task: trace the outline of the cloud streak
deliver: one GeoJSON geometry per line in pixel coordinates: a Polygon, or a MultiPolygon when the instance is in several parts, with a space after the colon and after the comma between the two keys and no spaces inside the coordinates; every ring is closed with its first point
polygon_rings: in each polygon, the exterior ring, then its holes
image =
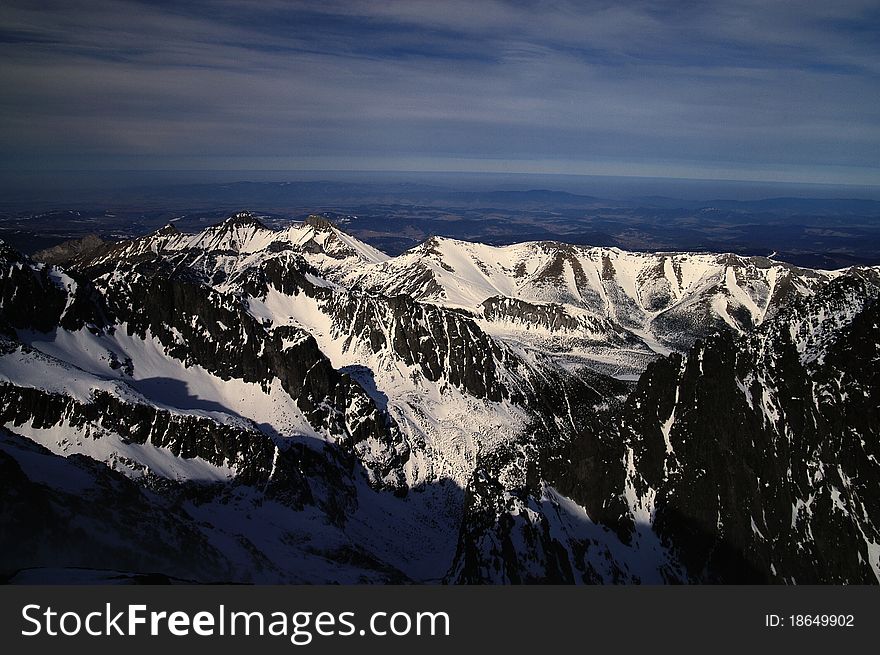
{"type": "Polygon", "coordinates": [[[720,170],[761,179],[799,174],[812,181],[880,183],[880,38],[880,12],[869,2],[718,3],[402,2],[246,3],[232,1],[208,3],[66,2],[34,10],[31,3],[6,3],[0,10],[0,83],[6,91],[0,103],[0,144],[3,168],[227,168],[246,163],[297,168],[420,167],[439,170],[496,165],[501,169],[587,171],[682,171],[696,177],[720,170]]]}

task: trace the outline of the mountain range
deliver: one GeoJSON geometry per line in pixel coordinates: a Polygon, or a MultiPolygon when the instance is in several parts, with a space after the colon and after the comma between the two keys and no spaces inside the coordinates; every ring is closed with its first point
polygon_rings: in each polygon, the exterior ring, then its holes
{"type": "Polygon", "coordinates": [[[70,243],[30,257],[0,244],[0,504],[2,571],[6,581],[124,580],[267,583],[876,583],[880,577],[880,383],[880,267],[813,270],[762,257],[686,252],[645,253],[544,241],[494,246],[435,236],[392,258],[319,216],[275,230],[242,212],[192,234],[170,225],[138,239],[70,243]]]}

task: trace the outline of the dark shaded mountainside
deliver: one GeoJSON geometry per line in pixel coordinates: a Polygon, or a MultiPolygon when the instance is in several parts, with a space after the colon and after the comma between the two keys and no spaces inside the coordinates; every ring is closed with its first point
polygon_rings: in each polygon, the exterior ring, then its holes
{"type": "Polygon", "coordinates": [[[499,251],[476,250],[445,240],[393,260],[318,217],[279,232],[243,212],[194,235],[169,227],[133,241],[66,246],[41,263],[0,244],[0,575],[10,582],[83,580],[281,583],[311,582],[584,583],[876,583],[880,574],[880,275],[875,267],[824,273],[735,256],[640,255],[638,274],[625,251],[576,251],[563,244],[539,243],[547,265],[534,270],[499,251]],[[620,351],[643,370],[632,380],[589,365],[620,351]],[[463,251],[476,258],[481,283],[495,285],[479,298],[462,267],[463,251]],[[591,256],[602,274],[590,277],[591,256]]]}

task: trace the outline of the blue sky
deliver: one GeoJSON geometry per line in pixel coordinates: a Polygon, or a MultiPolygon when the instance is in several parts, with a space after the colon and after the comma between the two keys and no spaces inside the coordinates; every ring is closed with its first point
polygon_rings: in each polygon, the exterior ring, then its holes
{"type": "Polygon", "coordinates": [[[421,1],[347,2],[84,2],[32,3],[5,0],[0,9],[0,169],[148,169],[497,171],[880,184],[880,3],[870,1],[580,2],[421,1]]]}

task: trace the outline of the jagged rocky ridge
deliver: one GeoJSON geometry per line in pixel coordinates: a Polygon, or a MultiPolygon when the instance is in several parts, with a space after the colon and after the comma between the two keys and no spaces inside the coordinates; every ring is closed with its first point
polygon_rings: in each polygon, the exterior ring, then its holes
{"type": "MultiPolygon", "coordinates": [[[[877,367],[880,356],[880,312],[877,271],[855,272],[830,282],[811,297],[787,305],[773,321],[749,336],[738,338],[723,332],[696,343],[685,358],[677,354],[651,364],[624,405],[601,421],[621,426],[612,445],[594,431],[579,436],[548,462],[548,476],[557,480],[557,489],[589,507],[590,498],[615,496],[594,486],[596,456],[605,464],[625,462],[625,476],[616,480],[616,492],[646,510],[645,521],[671,548],[680,567],[679,580],[696,582],[876,583],[880,538],[876,498],[880,483],[877,461],[880,432],[877,367]]],[[[623,533],[632,529],[626,507],[602,507],[590,512],[623,533]]]]}
{"type": "Polygon", "coordinates": [[[877,360],[877,270],[819,272],[730,255],[644,254],[543,243],[496,248],[436,238],[393,260],[317,217],[283,231],[271,231],[246,212],[192,236],[170,227],[134,241],[63,250],[63,268],[31,261],[3,245],[0,281],[0,418],[11,433],[3,443],[10,471],[3,551],[16,552],[3,574],[19,580],[28,567],[94,567],[85,550],[56,559],[43,545],[49,528],[22,521],[30,494],[67,506],[78,495],[22,466],[22,452],[43,446],[41,465],[67,467],[64,457],[103,462],[98,478],[123,475],[142,496],[120,495],[119,504],[153,502],[158,525],[177,526],[151,534],[167,561],[135,558],[118,503],[106,529],[121,543],[111,568],[196,581],[313,582],[441,581],[454,582],[875,582],[880,563],[877,527],[877,379],[865,362],[877,360]],[[192,567],[171,556],[183,533],[206,552],[210,566],[192,567]]]}

